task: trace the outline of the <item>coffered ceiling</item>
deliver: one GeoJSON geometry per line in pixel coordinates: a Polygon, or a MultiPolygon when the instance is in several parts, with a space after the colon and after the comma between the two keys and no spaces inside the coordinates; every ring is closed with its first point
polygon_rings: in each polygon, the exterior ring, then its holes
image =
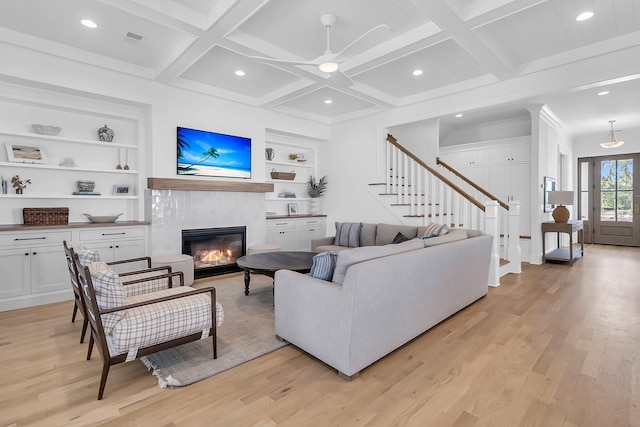
{"type": "MultiPolygon", "coordinates": [[[[0,42],[13,44],[199,92],[329,123],[340,121],[490,85],[640,45],[640,1],[631,0],[220,0],[0,0],[0,42]],[[383,23],[389,26],[388,32],[363,39],[344,58],[337,73],[327,74],[313,66],[271,62],[253,57],[308,61],[322,55],[326,48],[326,31],[319,18],[328,12],[338,17],[331,29],[331,51],[340,52],[368,30],[383,23]],[[587,9],[596,14],[585,22],[576,22],[576,16],[587,9]],[[80,25],[81,18],[94,20],[99,27],[90,29],[80,25]],[[411,75],[416,68],[424,71],[420,76],[411,75]],[[244,71],[244,76],[235,75],[238,70],[244,71]]],[[[640,79],[634,76],[613,85],[608,99],[594,95],[603,85],[579,88],[564,87],[525,101],[549,103],[571,130],[584,129],[586,115],[605,129],[611,116],[635,108],[632,119],[640,123],[640,79]],[[615,112],[603,107],[610,104],[615,112]]]]}

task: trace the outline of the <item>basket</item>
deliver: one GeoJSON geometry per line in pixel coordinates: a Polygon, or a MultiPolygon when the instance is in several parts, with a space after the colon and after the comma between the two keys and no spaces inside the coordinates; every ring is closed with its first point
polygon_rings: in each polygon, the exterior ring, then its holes
{"type": "Polygon", "coordinates": [[[59,207],[55,208],[23,208],[23,219],[24,225],[64,225],[68,224],[69,208],[67,207],[59,207]]]}
{"type": "Polygon", "coordinates": [[[277,172],[274,168],[271,173],[271,178],[274,179],[290,180],[294,180],[296,175],[295,171],[289,172],[277,172]]]}

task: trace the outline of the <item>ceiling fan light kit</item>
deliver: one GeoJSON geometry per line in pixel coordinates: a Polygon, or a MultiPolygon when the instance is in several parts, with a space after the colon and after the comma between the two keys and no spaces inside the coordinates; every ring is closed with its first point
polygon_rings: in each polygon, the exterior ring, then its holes
{"type": "Polygon", "coordinates": [[[624,141],[621,141],[616,138],[615,133],[619,131],[614,131],[613,126],[615,122],[615,120],[610,120],[609,122],[611,126],[611,128],[610,132],[603,142],[600,143],[600,146],[604,148],[616,148],[622,146],[624,143],[624,141]]]}

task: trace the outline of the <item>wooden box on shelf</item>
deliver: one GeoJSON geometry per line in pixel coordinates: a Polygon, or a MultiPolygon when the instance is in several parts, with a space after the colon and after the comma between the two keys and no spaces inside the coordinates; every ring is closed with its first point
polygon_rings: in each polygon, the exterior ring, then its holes
{"type": "Polygon", "coordinates": [[[23,221],[25,225],[64,225],[68,224],[69,211],[69,207],[59,207],[55,208],[23,208],[23,221]]]}

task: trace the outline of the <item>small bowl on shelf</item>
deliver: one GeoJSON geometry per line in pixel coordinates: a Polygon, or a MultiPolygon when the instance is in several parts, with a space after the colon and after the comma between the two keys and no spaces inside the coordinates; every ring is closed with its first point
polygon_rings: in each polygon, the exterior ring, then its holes
{"type": "Polygon", "coordinates": [[[94,216],[86,213],[82,214],[88,218],[90,222],[95,223],[114,223],[117,219],[118,217],[122,215],[122,213],[116,215],[104,216],[94,216]]]}
{"type": "Polygon", "coordinates": [[[46,135],[56,136],[61,132],[62,128],[57,126],[46,125],[38,124],[33,124],[32,123],[31,128],[34,133],[46,135]]]}
{"type": "Polygon", "coordinates": [[[95,182],[93,181],[77,181],[77,188],[79,192],[93,192],[94,188],[95,188],[95,182]]]}

